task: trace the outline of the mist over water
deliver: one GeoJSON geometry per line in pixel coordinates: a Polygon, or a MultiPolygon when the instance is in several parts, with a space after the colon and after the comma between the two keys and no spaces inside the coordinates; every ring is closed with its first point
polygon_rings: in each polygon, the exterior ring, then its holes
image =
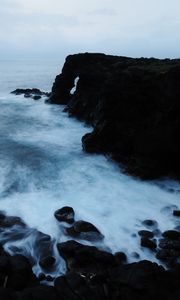
{"type": "MultiPolygon", "coordinates": [[[[64,227],[57,222],[54,216],[54,211],[66,205],[74,207],[76,220],[83,220],[91,222],[100,230],[105,237],[104,241],[98,244],[83,241],[79,242],[96,245],[111,252],[124,251],[128,254],[129,260],[133,261],[132,252],[139,252],[141,260],[145,258],[154,260],[152,254],[147,250],[140,248],[138,236],[131,236],[144,228],[141,222],[145,219],[153,219],[157,221],[161,231],[171,229],[178,225],[176,220],[172,215],[172,210],[164,207],[174,205],[179,206],[180,187],[178,183],[169,180],[158,182],[143,182],[123,174],[117,165],[101,155],[90,155],[82,151],[81,137],[92,129],[68,116],[63,110],[63,106],[45,104],[44,99],[36,101],[19,96],[9,95],[10,90],[6,87],[0,97],[0,210],[5,211],[7,215],[18,216],[27,224],[29,228],[21,228],[16,226],[5,233],[0,231],[0,242],[3,242],[10,253],[21,253],[38,261],[38,255],[36,239],[40,232],[50,235],[52,239],[51,250],[57,253],[56,244],[71,238],[64,234],[64,227]],[[168,191],[169,187],[174,189],[174,192],[168,191]]],[[[29,87],[39,87],[45,90],[48,85],[49,76],[41,83],[41,76],[39,80],[29,81],[29,87]]],[[[56,272],[64,272],[65,265],[62,259],[56,254],[57,259],[56,272]]],[[[18,81],[14,80],[13,84],[16,88],[24,86],[23,73],[18,81]]],[[[40,272],[40,267],[35,263],[34,269],[36,273],[40,272]]]]}

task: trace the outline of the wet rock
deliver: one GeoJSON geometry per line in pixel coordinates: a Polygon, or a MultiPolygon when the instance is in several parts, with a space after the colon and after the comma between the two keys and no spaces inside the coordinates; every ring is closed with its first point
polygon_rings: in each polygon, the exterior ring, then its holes
{"type": "Polygon", "coordinates": [[[144,247],[148,248],[152,250],[156,249],[157,245],[155,241],[153,240],[151,240],[145,237],[141,238],[141,246],[144,247]]]}
{"type": "Polygon", "coordinates": [[[55,211],[54,215],[56,219],[60,222],[65,222],[70,224],[74,223],[74,219],[75,213],[72,207],[66,206],[60,209],[56,211],[55,211]]]}
{"type": "Polygon", "coordinates": [[[17,89],[11,92],[12,94],[17,95],[24,95],[25,98],[31,98],[35,100],[39,100],[43,96],[49,97],[50,95],[50,93],[46,92],[44,92],[36,88],[28,89],[23,89],[19,88],[21,89],[17,89]]]}
{"type": "Polygon", "coordinates": [[[138,231],[139,236],[147,238],[151,238],[150,239],[154,237],[154,233],[150,231],[146,230],[140,230],[142,231],[138,231]]]}
{"type": "Polygon", "coordinates": [[[10,258],[10,267],[8,276],[7,281],[7,288],[10,288],[14,290],[21,290],[27,287],[34,286],[36,286],[38,283],[37,279],[33,273],[32,270],[31,266],[27,258],[21,255],[16,255],[11,257],[10,258]]]}
{"type": "Polygon", "coordinates": [[[55,258],[51,256],[49,256],[42,258],[39,262],[39,264],[41,267],[42,268],[45,270],[49,270],[49,269],[53,268],[54,264],[55,264],[56,260],[55,258]]]}
{"type": "Polygon", "coordinates": [[[116,252],[114,255],[115,259],[117,263],[117,264],[121,265],[122,264],[127,263],[127,255],[123,252],[116,252]]]}
{"type": "Polygon", "coordinates": [[[90,240],[100,240],[104,238],[104,237],[96,227],[92,224],[88,222],[84,221],[76,221],[73,226],[69,228],[66,229],[66,232],[71,236],[77,238],[85,239],[90,240]]]}
{"type": "Polygon", "coordinates": [[[43,233],[39,231],[35,230],[34,235],[34,242],[33,244],[35,256],[40,258],[40,261],[46,257],[53,256],[53,248],[54,242],[49,235],[43,233]]]}
{"type": "Polygon", "coordinates": [[[169,230],[164,232],[163,232],[162,236],[165,238],[172,240],[176,240],[180,239],[180,232],[173,230],[169,230]]]}
{"type": "Polygon", "coordinates": [[[180,217],[180,210],[174,210],[173,213],[174,216],[179,217],[180,217]]]}
{"type": "Polygon", "coordinates": [[[0,220],[0,228],[8,228],[16,225],[17,226],[26,227],[26,225],[22,220],[22,219],[18,217],[10,216],[1,215],[0,220]]]}
{"type": "Polygon", "coordinates": [[[40,100],[41,98],[41,96],[35,95],[34,97],[33,95],[33,100],[40,100]]]}
{"type": "Polygon", "coordinates": [[[53,282],[54,280],[54,279],[51,275],[47,275],[46,278],[47,281],[49,282],[53,282]]]}
{"type": "Polygon", "coordinates": [[[165,238],[163,239],[161,239],[159,243],[159,247],[163,249],[172,249],[180,251],[180,239],[178,240],[173,240],[165,238]]]}
{"type": "Polygon", "coordinates": [[[168,266],[168,267],[172,267],[172,266],[176,265],[180,258],[180,254],[179,251],[172,249],[158,249],[157,253],[156,254],[156,258],[160,260],[161,261],[165,262],[168,266]]]}
{"type": "Polygon", "coordinates": [[[97,273],[103,271],[101,270],[106,270],[116,264],[114,256],[110,253],[98,250],[96,247],[84,245],[72,240],[64,243],[61,243],[57,245],[58,250],[60,255],[65,259],[68,269],[73,272],[74,271],[80,273],[97,273]]]}
{"type": "Polygon", "coordinates": [[[41,272],[38,276],[39,281],[43,281],[46,280],[46,275],[45,274],[41,272]]]}
{"type": "Polygon", "coordinates": [[[35,88],[31,89],[25,89],[19,88],[11,92],[12,94],[19,95],[23,94],[28,95],[28,94],[37,95],[42,95],[43,91],[42,93],[39,89],[35,88]]]}
{"type": "Polygon", "coordinates": [[[180,226],[177,226],[173,229],[176,231],[180,232],[180,226]]]}
{"type": "Polygon", "coordinates": [[[131,255],[133,257],[136,259],[139,259],[140,257],[140,255],[136,252],[132,252],[131,255]]]}
{"type": "Polygon", "coordinates": [[[159,225],[158,224],[155,220],[154,220],[149,219],[145,220],[141,223],[147,227],[155,228],[159,225]]]}

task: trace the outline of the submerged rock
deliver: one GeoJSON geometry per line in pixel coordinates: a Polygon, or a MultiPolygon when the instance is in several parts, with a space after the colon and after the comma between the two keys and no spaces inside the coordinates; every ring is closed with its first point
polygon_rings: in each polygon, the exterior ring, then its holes
{"type": "Polygon", "coordinates": [[[158,225],[157,221],[149,219],[145,220],[141,223],[147,227],[156,228],[158,225]]]}
{"type": "Polygon", "coordinates": [[[80,220],[82,221],[79,221],[75,222],[73,226],[69,228],[66,229],[66,232],[73,237],[78,238],[90,240],[100,240],[104,238],[104,237],[96,227],[92,224],[88,222],[84,221],[80,220]]]}
{"type": "Polygon", "coordinates": [[[65,222],[70,224],[74,223],[74,219],[75,213],[73,208],[68,206],[65,206],[60,209],[56,210],[54,214],[55,218],[60,222],[65,222]]]}

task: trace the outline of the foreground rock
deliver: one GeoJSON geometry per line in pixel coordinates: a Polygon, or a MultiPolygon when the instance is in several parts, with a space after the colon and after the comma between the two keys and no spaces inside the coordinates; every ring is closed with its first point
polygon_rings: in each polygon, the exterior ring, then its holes
{"type": "Polygon", "coordinates": [[[47,277],[52,280],[51,276],[40,275],[38,280],[32,271],[32,267],[28,259],[21,255],[10,256],[0,246],[0,299],[3,300],[67,300],[117,300],[121,299],[132,300],[150,300],[154,299],[173,300],[179,300],[180,294],[180,270],[177,263],[170,271],[166,271],[163,267],[148,261],[141,261],[137,263],[125,264],[126,258],[124,254],[119,252],[114,255],[99,250],[95,247],[83,245],[73,241],[69,241],[64,243],[58,244],[59,253],[62,255],[66,262],[68,270],[66,274],[55,279],[54,286],[51,287],[40,284],[40,280],[47,280],[47,277]]]}
{"type": "Polygon", "coordinates": [[[66,232],[71,236],[75,238],[77,238],[89,240],[102,240],[104,237],[98,229],[92,224],[88,222],[80,220],[80,221],[75,222],[73,226],[69,228],[66,229],[66,232]]]}
{"type": "Polygon", "coordinates": [[[53,86],[49,102],[59,104],[67,104],[66,110],[72,115],[91,124],[94,128],[93,132],[85,135],[82,140],[84,150],[89,152],[102,153],[107,154],[119,163],[124,164],[124,170],[142,178],[156,178],[162,176],[171,176],[180,178],[180,146],[179,141],[180,121],[179,117],[180,113],[180,60],[176,59],[172,60],[167,59],[161,60],[152,58],[150,59],[143,58],[137,59],[99,54],[86,54],[71,55],[67,57],[61,74],[57,76],[53,86]],[[76,90],[73,95],[71,92],[77,78],[79,79],[77,83],[76,90]]]}
{"type": "Polygon", "coordinates": [[[112,267],[115,266],[116,262],[115,261],[115,257],[111,254],[110,253],[98,250],[96,247],[83,245],[75,241],[72,240],[67,242],[58,244],[57,247],[60,254],[65,260],[67,264],[68,270],[73,271],[71,272],[86,273],[98,273],[107,270],[112,267]]]}
{"type": "Polygon", "coordinates": [[[73,208],[68,206],[65,206],[60,209],[56,210],[54,214],[55,218],[60,222],[65,222],[70,224],[74,223],[74,219],[75,213],[73,208]]]}

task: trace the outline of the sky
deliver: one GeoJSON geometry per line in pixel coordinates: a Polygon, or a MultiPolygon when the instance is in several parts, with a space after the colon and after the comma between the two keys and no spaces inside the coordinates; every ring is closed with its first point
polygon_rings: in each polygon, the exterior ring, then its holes
{"type": "Polygon", "coordinates": [[[100,52],[119,55],[137,57],[150,57],[154,56],[160,58],[171,57],[169,58],[180,57],[180,0],[73,0],[0,0],[0,59],[29,58],[56,58],[70,54],[84,52],[100,52]]]}

